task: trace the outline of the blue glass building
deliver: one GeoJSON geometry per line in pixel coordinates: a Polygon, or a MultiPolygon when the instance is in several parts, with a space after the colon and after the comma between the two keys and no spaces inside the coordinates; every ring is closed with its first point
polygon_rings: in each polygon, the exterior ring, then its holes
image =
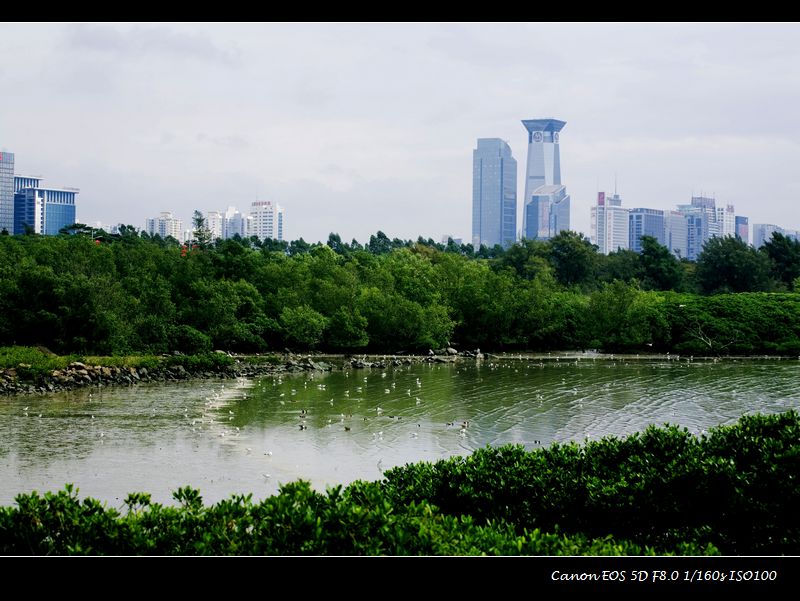
{"type": "Polygon", "coordinates": [[[477,148],[473,150],[473,180],[472,243],[476,250],[482,243],[490,248],[497,244],[507,247],[514,243],[516,239],[517,190],[517,162],[512,156],[511,149],[507,142],[496,138],[477,139],[477,148]]]}
{"type": "Polygon", "coordinates": [[[76,208],[75,199],[78,189],[60,189],[40,187],[41,178],[29,177],[15,177],[15,183],[13,229],[13,234],[23,234],[28,226],[35,234],[54,235],[58,234],[60,229],[76,222],[76,208]]]}
{"type": "Polygon", "coordinates": [[[657,239],[658,243],[667,247],[666,238],[664,211],[660,210],[645,208],[632,208],[629,213],[629,235],[628,248],[640,253],[642,251],[641,236],[650,236],[657,239]]]}

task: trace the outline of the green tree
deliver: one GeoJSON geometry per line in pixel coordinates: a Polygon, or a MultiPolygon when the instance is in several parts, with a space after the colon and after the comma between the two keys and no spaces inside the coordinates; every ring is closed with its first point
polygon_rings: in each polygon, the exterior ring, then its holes
{"type": "Polygon", "coordinates": [[[322,340],[324,332],[328,324],[328,319],[307,305],[302,305],[298,307],[286,307],[282,310],[279,320],[285,332],[287,340],[291,343],[298,344],[304,347],[313,348],[319,344],[322,340]]]}
{"type": "Polygon", "coordinates": [[[630,285],[617,280],[611,283],[604,283],[602,289],[591,294],[588,310],[591,317],[590,329],[593,333],[592,347],[603,347],[607,350],[647,350],[657,341],[663,340],[668,331],[667,319],[661,307],[664,298],[655,293],[641,291],[636,284],[630,285]]]}
{"type": "Polygon", "coordinates": [[[758,251],[737,237],[727,236],[725,237],[712,237],[704,246],[697,260],[696,276],[701,289],[706,294],[737,292],[766,291],[773,288],[774,284],[770,276],[770,265],[767,255],[758,251]]]}
{"type": "Polygon", "coordinates": [[[193,234],[195,243],[201,248],[205,249],[209,247],[213,241],[213,235],[207,227],[206,221],[202,214],[199,210],[195,210],[193,214],[193,234]]]}
{"type": "Polygon", "coordinates": [[[381,254],[388,254],[392,249],[392,242],[382,231],[378,231],[376,235],[370,236],[370,240],[366,246],[370,253],[378,255],[381,254]]]}
{"type": "Polygon", "coordinates": [[[550,247],[546,242],[524,239],[512,245],[499,257],[493,260],[495,265],[500,268],[507,267],[513,268],[518,276],[529,280],[544,272],[552,270],[547,260],[549,255],[550,247]]]}
{"type": "Polygon", "coordinates": [[[616,251],[612,252],[607,255],[603,254],[598,254],[596,258],[597,274],[599,282],[611,282],[615,280],[619,280],[625,282],[630,282],[633,280],[641,281],[643,276],[643,271],[641,263],[641,255],[634,251],[627,249],[619,249],[616,251]]]}
{"type": "Polygon", "coordinates": [[[348,254],[350,249],[347,244],[342,242],[340,235],[337,233],[330,233],[328,240],[326,244],[338,254],[340,255],[344,255],[348,254]]]}
{"type": "Polygon", "coordinates": [[[564,286],[571,286],[576,285],[586,287],[590,285],[594,277],[597,257],[597,247],[590,242],[583,234],[570,231],[563,231],[549,240],[550,251],[549,258],[554,270],[556,279],[564,286]]]}
{"type": "Polygon", "coordinates": [[[780,281],[790,289],[794,279],[800,277],[800,240],[790,238],[778,232],[774,232],[771,239],[765,243],[761,250],[766,253],[770,260],[772,265],[772,273],[776,280],[780,281]]]}
{"type": "Polygon", "coordinates": [[[361,315],[358,309],[351,309],[348,307],[341,307],[331,316],[326,333],[326,341],[331,347],[352,350],[362,348],[367,346],[369,342],[369,337],[367,331],[367,319],[361,315]]]}
{"type": "Polygon", "coordinates": [[[641,237],[641,244],[642,248],[640,262],[642,270],[642,284],[645,289],[656,290],[681,290],[682,284],[683,272],[677,259],[666,246],[660,245],[655,237],[645,235],[641,237]]]}

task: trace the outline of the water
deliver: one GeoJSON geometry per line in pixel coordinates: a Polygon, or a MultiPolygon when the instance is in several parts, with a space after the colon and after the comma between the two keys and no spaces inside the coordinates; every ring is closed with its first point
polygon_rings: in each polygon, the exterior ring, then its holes
{"type": "Polygon", "coordinates": [[[214,502],[236,493],[251,493],[257,499],[277,493],[279,485],[303,477],[321,491],[330,484],[379,479],[386,468],[411,462],[463,455],[488,444],[520,443],[531,449],[551,443],[633,433],[651,424],[673,423],[699,433],[717,425],[735,422],[744,413],[800,410],[799,361],[725,361],[721,362],[564,360],[543,362],[505,358],[480,364],[433,365],[289,375],[252,380],[225,380],[85,390],[42,396],[23,396],[0,399],[0,504],[10,505],[18,492],[60,490],[67,481],[79,487],[81,496],[92,496],[119,508],[129,492],[149,492],[157,502],[170,503],[172,491],[186,484],[200,489],[205,502],[214,502]]]}

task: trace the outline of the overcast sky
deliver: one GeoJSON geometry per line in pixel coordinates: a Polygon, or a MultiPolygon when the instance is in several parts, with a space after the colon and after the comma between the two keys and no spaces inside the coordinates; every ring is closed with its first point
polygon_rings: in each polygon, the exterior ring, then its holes
{"type": "Polygon", "coordinates": [[[379,229],[391,237],[471,237],[472,151],[479,136],[507,139],[518,162],[519,230],[527,145],[522,119],[553,117],[567,122],[561,134],[562,180],[572,198],[572,229],[589,233],[589,210],[598,190],[613,191],[615,173],[624,206],[669,209],[703,192],[751,220],[800,229],[800,24],[157,24],[97,24],[0,24],[0,87],[0,149],[16,153],[16,174],[44,175],[44,185],[80,187],[77,212],[80,222],[144,226],[144,219],[169,209],[188,224],[193,210],[223,210],[231,204],[244,212],[253,200],[272,200],[285,207],[286,239],[326,240],[330,231],[363,242],[379,229]]]}

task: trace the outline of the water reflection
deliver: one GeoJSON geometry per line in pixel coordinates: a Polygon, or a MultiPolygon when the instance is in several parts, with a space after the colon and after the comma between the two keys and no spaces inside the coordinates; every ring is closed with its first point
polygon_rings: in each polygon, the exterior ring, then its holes
{"type": "Polygon", "coordinates": [[[579,360],[552,362],[503,359],[480,363],[416,365],[397,368],[298,374],[257,380],[226,380],[86,390],[40,397],[27,396],[3,399],[0,405],[0,500],[7,505],[19,491],[60,489],[65,482],[74,482],[84,495],[93,495],[117,507],[129,491],[148,491],[157,501],[169,502],[171,491],[184,484],[199,487],[206,501],[217,501],[233,493],[252,492],[257,499],[277,492],[279,484],[299,478],[309,479],[316,487],[362,479],[375,479],[392,466],[468,453],[487,444],[519,443],[531,448],[549,443],[631,433],[652,424],[675,423],[697,432],[753,412],[776,412],[800,407],[800,396],[795,385],[800,369],[798,361],[694,363],[673,361],[579,360]]]}

